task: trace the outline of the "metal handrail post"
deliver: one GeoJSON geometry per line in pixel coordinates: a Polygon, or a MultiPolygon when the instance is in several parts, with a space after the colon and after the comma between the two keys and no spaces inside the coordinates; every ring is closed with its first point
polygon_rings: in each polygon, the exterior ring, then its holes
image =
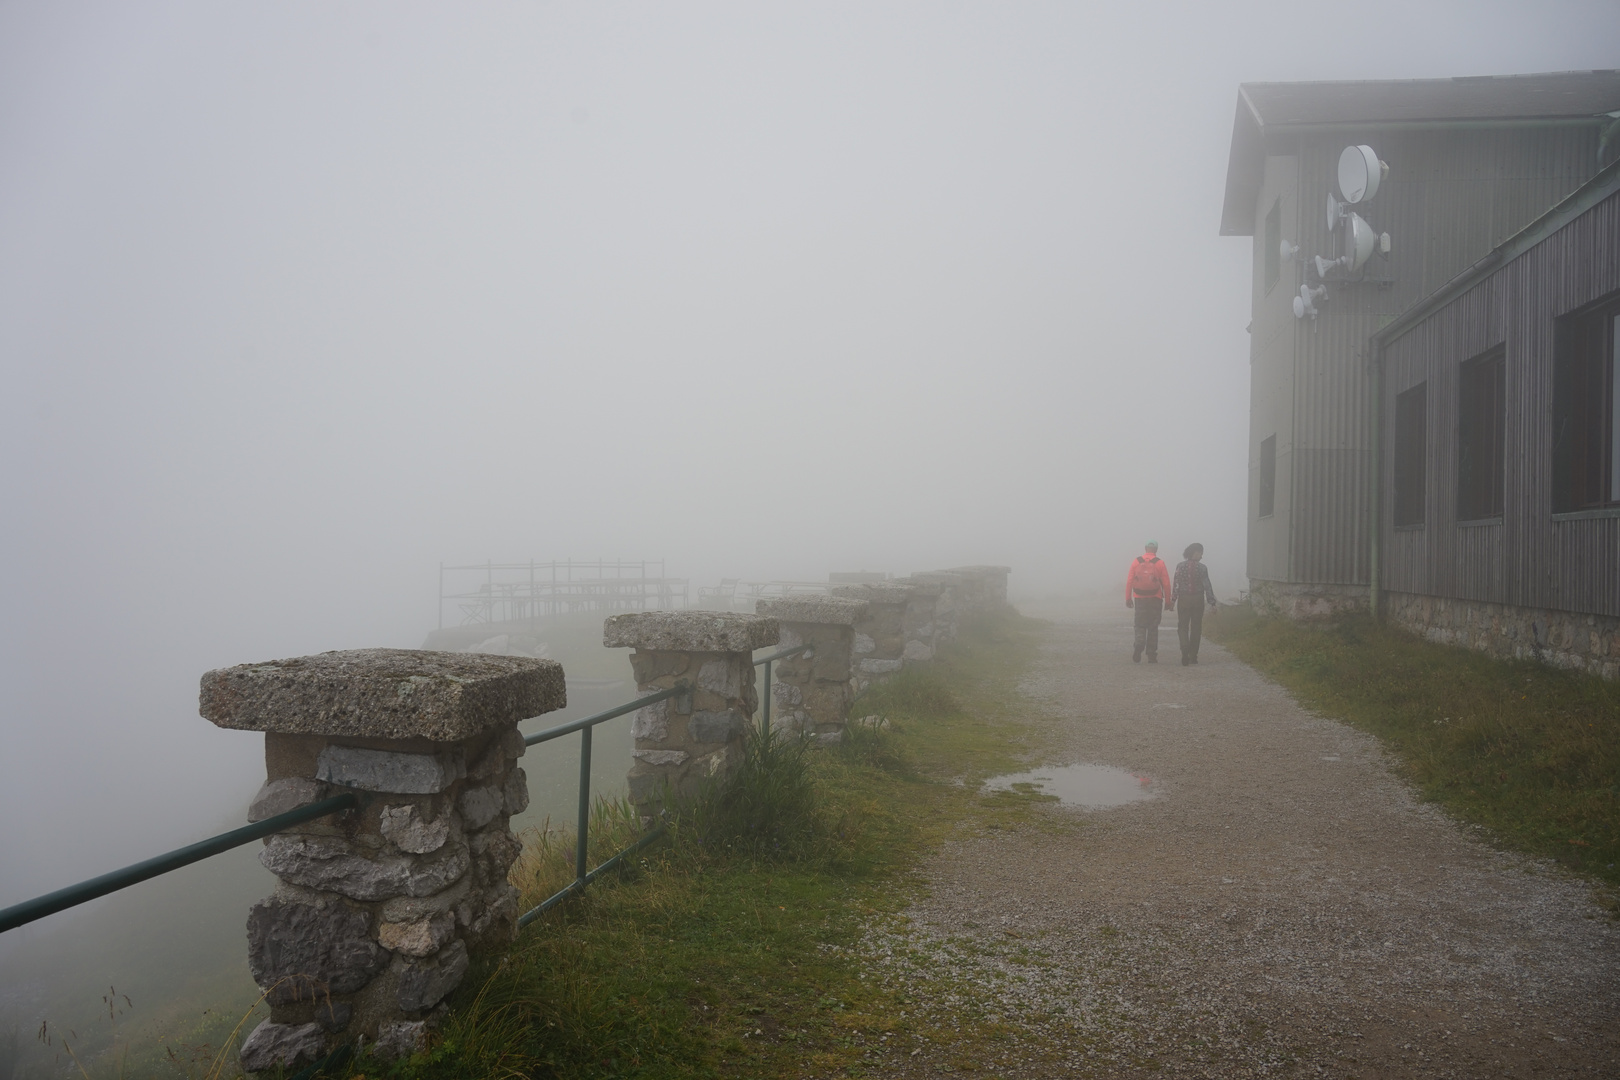
{"type": "Polygon", "coordinates": [[[581,729],[581,745],[578,802],[578,818],[576,842],[576,884],[581,888],[585,886],[587,875],[587,856],[590,801],[590,777],[593,728],[588,726],[581,729]]]}
{"type": "Polygon", "coordinates": [[[768,658],[764,664],[764,695],[762,709],[762,715],[761,734],[769,732],[770,727],[772,662],[768,658]]]}

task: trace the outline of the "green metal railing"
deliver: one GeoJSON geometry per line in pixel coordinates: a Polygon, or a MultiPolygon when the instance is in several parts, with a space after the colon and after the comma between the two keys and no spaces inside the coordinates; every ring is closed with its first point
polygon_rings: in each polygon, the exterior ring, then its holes
{"type": "MultiPolygon", "coordinates": [[[[0,934],[15,928],[329,814],[359,808],[365,793],[349,792],[300,807],[10,907],[0,910],[0,934]]],[[[653,830],[629,848],[609,858],[593,870],[587,870],[593,727],[603,722],[619,717],[653,703],[690,692],[690,684],[683,681],[675,686],[598,713],[525,737],[525,745],[537,745],[577,731],[582,737],[580,757],[575,881],[520,917],[519,926],[526,926],[542,913],[576,892],[629,856],[662,836],[664,829],[653,830]]],[[[763,731],[770,726],[772,662],[804,652],[809,646],[800,645],[753,661],[755,667],[764,667],[760,725],[763,731]]]]}
{"type": "Polygon", "coordinates": [[[212,856],[312,820],[340,811],[359,808],[361,795],[346,792],[213,837],[124,868],[13,906],[0,911],[0,932],[4,932],[212,856]]]}
{"type": "Polygon", "coordinates": [[[525,737],[525,744],[533,746],[578,731],[582,738],[580,753],[575,864],[576,877],[570,884],[519,917],[518,926],[524,927],[564,899],[582,890],[598,876],[614,867],[625,858],[656,840],[665,833],[662,827],[649,832],[629,848],[611,857],[593,870],[587,870],[590,806],[590,778],[593,728],[598,724],[624,715],[653,703],[690,692],[690,684],[683,681],[676,685],[616,707],[525,737]]]}
{"type": "Polygon", "coordinates": [[[770,724],[772,665],[775,661],[805,652],[813,646],[801,645],[781,650],[763,658],[757,659],[752,663],[756,667],[764,666],[763,687],[761,698],[761,732],[769,730],[770,724]]]}
{"type": "MultiPolygon", "coordinates": [[[[537,745],[577,731],[582,735],[580,754],[575,855],[575,880],[519,917],[519,928],[525,927],[546,911],[581,891],[599,876],[664,835],[663,827],[652,830],[630,847],[606,860],[594,869],[587,870],[590,809],[590,774],[592,755],[592,732],[596,725],[665,699],[690,693],[691,685],[684,680],[675,686],[637,699],[620,706],[525,737],[526,745],[537,745]]],[[[760,725],[762,731],[769,729],[770,717],[772,662],[807,651],[810,646],[799,645],[753,661],[753,667],[764,666],[764,675],[760,725]]]]}

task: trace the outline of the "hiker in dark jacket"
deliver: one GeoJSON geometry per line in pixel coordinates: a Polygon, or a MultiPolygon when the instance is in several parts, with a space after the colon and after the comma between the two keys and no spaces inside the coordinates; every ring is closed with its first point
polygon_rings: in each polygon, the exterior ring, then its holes
{"type": "Polygon", "coordinates": [[[1211,585],[1207,568],[1202,563],[1203,545],[1194,542],[1185,549],[1183,562],[1178,565],[1175,572],[1171,603],[1172,609],[1179,601],[1178,632],[1183,665],[1197,664],[1206,598],[1210,607],[1215,608],[1217,601],[1211,585]]]}
{"type": "Polygon", "coordinates": [[[1158,632],[1165,604],[1170,598],[1170,583],[1168,571],[1163,561],[1157,556],[1158,544],[1150,539],[1144,546],[1144,554],[1133,560],[1128,571],[1126,590],[1126,607],[1135,609],[1133,661],[1139,663],[1145,650],[1149,663],[1157,663],[1158,643],[1158,632]]]}

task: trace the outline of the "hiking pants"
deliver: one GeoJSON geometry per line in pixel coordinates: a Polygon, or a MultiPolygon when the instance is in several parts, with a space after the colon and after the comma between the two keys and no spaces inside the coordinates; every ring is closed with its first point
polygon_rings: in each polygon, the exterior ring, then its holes
{"type": "Polygon", "coordinates": [[[1133,655],[1138,657],[1145,651],[1150,659],[1157,657],[1159,629],[1162,617],[1164,601],[1162,597],[1138,597],[1133,597],[1135,617],[1134,629],[1135,638],[1133,655]]]}
{"type": "Polygon", "coordinates": [[[1192,596],[1185,596],[1178,599],[1178,634],[1183,660],[1196,661],[1201,640],[1201,630],[1205,607],[1205,599],[1203,594],[1192,596]]]}

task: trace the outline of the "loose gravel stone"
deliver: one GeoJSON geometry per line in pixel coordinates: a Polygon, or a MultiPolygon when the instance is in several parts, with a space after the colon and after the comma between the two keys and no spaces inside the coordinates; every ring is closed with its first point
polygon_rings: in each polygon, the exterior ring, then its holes
{"type": "Polygon", "coordinates": [[[1543,860],[1493,850],[1481,834],[1419,800],[1372,737],[1309,712],[1208,641],[1196,666],[1131,664],[1129,611],[1073,608],[1033,613],[1057,619],[1026,693],[1062,725],[1056,748],[1038,764],[1103,763],[1149,777],[1160,797],[1093,813],[1052,807],[1054,822],[1077,820],[1076,827],[971,836],[949,844],[922,871],[930,889],[901,920],[873,924],[863,948],[887,983],[911,999],[907,1018],[920,1029],[954,1033],[993,1020],[1003,1039],[948,1038],[872,1054],[885,1077],[962,1075],[966,1056],[980,1075],[1015,1077],[1609,1077],[1620,1073],[1620,929],[1595,902],[1593,886],[1543,860]]]}

